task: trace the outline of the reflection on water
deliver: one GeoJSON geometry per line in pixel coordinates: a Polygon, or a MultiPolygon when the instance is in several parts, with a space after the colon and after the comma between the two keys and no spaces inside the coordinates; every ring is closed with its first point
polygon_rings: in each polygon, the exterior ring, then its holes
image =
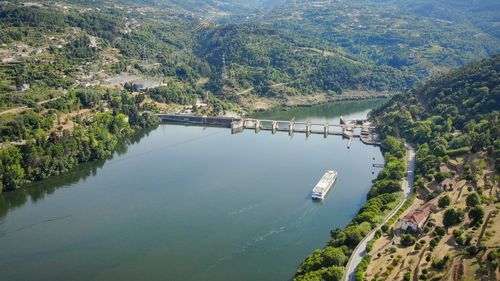
{"type": "MultiPolygon", "coordinates": [[[[85,179],[90,176],[96,176],[98,171],[109,159],[105,160],[101,160],[83,163],[71,170],[61,175],[51,177],[40,182],[29,184],[18,190],[0,194],[0,225],[1,223],[1,219],[6,216],[9,210],[19,207],[30,201],[34,203],[52,194],[58,189],[71,186],[72,184],[85,179]]],[[[147,130],[140,130],[127,139],[120,142],[115,149],[116,156],[124,155],[127,153],[129,145],[136,144],[143,138],[148,136],[153,129],[147,130]]]]}
{"type": "Polygon", "coordinates": [[[286,120],[291,120],[293,117],[297,121],[325,122],[338,123],[340,116],[348,117],[346,119],[361,119],[366,118],[367,113],[371,110],[384,104],[388,99],[371,99],[373,100],[349,101],[322,104],[308,107],[295,107],[283,109],[277,109],[269,111],[259,112],[254,113],[252,117],[263,119],[286,120]]]}

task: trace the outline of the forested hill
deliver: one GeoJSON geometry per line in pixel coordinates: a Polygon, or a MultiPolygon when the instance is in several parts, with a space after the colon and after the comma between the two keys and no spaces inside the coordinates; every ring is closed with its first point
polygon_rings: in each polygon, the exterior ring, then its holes
{"type": "MultiPolygon", "coordinates": [[[[479,5],[479,11],[460,1],[463,14],[454,9],[437,8],[424,14],[427,1],[370,1],[364,0],[340,1],[256,1],[144,0],[140,1],[118,0],[113,1],[63,0],[57,1],[6,1],[0,2],[0,41],[1,47],[0,88],[7,96],[0,96],[0,108],[25,103],[26,93],[18,93],[25,78],[32,89],[42,86],[44,92],[56,89],[67,90],[75,85],[88,84],[106,84],[122,72],[167,83],[173,92],[189,95],[209,92],[231,102],[240,102],[239,94],[283,100],[298,95],[325,94],[336,95],[348,92],[402,92],[430,76],[500,52],[500,39],[486,27],[498,25],[498,5],[479,5]],[[227,79],[223,79],[223,55],[226,59],[227,79]]],[[[443,0],[431,6],[448,7],[449,3],[443,0]]]]}
{"type": "Polygon", "coordinates": [[[447,157],[487,149],[489,153],[496,155],[496,169],[500,172],[500,163],[499,159],[500,145],[500,55],[496,55],[491,58],[469,64],[448,74],[433,79],[417,87],[408,93],[396,96],[388,104],[376,111],[373,115],[382,134],[402,137],[418,145],[417,154],[417,169],[423,175],[432,174],[437,164],[447,157]]]}
{"type": "Polygon", "coordinates": [[[359,60],[364,59],[383,65],[387,65],[407,73],[422,77],[451,69],[481,58],[499,53],[499,41],[498,33],[493,31],[500,23],[499,14],[500,6],[489,0],[469,1],[386,0],[376,1],[360,0],[312,1],[292,1],[273,10],[259,19],[272,24],[277,27],[290,29],[305,34],[315,34],[330,44],[331,49],[345,51],[359,60]]]}

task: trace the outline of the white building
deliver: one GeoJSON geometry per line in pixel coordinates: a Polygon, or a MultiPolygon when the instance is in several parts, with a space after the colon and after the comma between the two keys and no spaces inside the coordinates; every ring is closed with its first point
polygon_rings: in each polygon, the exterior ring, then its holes
{"type": "Polygon", "coordinates": [[[434,204],[430,203],[429,203],[420,208],[414,210],[403,217],[401,229],[405,231],[408,229],[415,231],[421,230],[423,226],[432,212],[436,210],[436,206],[434,204]]]}

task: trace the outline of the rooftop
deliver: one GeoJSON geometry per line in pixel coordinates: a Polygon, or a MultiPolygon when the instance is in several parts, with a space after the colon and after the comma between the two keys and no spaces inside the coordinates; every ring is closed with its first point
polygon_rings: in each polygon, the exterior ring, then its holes
{"type": "Polygon", "coordinates": [[[422,207],[414,210],[406,215],[403,219],[404,221],[408,221],[417,224],[419,224],[427,219],[431,212],[435,211],[436,210],[436,206],[432,203],[428,203],[422,207]]]}

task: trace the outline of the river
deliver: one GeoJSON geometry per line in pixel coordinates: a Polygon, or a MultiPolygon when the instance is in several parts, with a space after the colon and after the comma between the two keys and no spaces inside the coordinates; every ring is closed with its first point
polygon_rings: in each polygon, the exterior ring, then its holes
{"type": "MultiPolygon", "coordinates": [[[[348,150],[347,140],[334,136],[295,134],[247,131],[232,135],[227,128],[205,128],[161,124],[157,129],[119,149],[112,159],[83,165],[69,173],[33,184],[26,189],[0,194],[0,280],[289,280],[302,260],[315,249],[323,247],[331,229],[345,226],[363,204],[371,182],[378,171],[372,164],[384,162],[379,148],[365,145],[356,139],[348,150]],[[332,169],[339,171],[338,180],[322,204],[310,200],[310,192],[325,171],[332,169]]],[[[350,118],[363,118],[371,108],[383,104],[383,100],[341,102],[310,107],[258,113],[257,117],[287,120],[294,118],[298,120],[337,122],[340,115],[350,118]]]]}

